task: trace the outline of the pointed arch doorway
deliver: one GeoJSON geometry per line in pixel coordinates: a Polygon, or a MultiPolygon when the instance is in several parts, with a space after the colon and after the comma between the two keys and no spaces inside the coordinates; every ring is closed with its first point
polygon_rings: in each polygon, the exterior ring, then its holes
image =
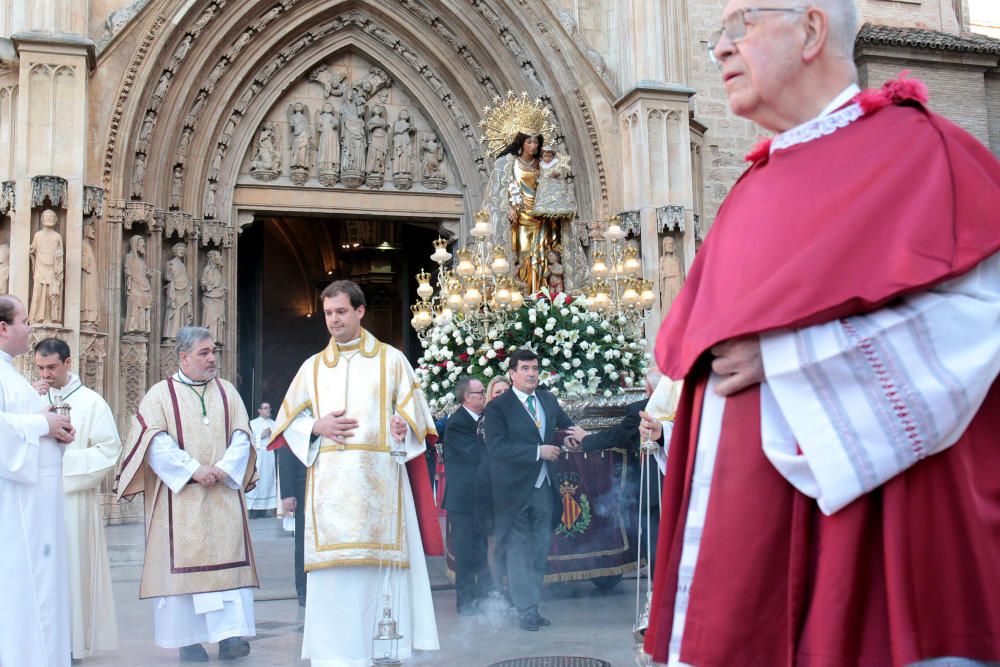
{"type": "Polygon", "coordinates": [[[241,395],[254,405],[266,400],[277,406],[302,362],[325,346],[329,340],[319,296],[325,286],[336,279],[353,279],[365,291],[367,306],[363,325],[380,339],[404,351],[413,364],[420,355],[420,344],[411,327],[409,306],[416,297],[416,272],[433,269],[429,256],[433,240],[439,236],[437,223],[416,219],[367,219],[343,216],[267,213],[256,215],[252,224],[243,229],[239,237],[237,269],[237,373],[241,395]]]}

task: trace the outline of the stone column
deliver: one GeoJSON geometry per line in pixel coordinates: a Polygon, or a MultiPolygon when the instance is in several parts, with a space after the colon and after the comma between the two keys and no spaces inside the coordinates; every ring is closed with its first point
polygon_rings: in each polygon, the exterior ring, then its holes
{"type": "Polygon", "coordinates": [[[627,90],[636,83],[649,81],[685,84],[689,81],[688,33],[687,0],[620,0],[612,4],[612,21],[616,34],[617,49],[612,55],[613,61],[612,66],[617,71],[620,90],[627,90]]]}
{"type": "MultiPolygon", "coordinates": [[[[11,35],[19,58],[19,72],[14,154],[14,172],[17,207],[11,223],[11,291],[27,304],[30,300],[30,273],[29,250],[34,229],[33,220],[47,206],[41,195],[48,178],[66,184],[61,202],[50,201],[51,207],[59,213],[64,246],[64,272],[62,328],[68,330],[66,338],[74,352],[74,361],[78,364],[80,316],[82,242],[89,70],[93,63],[93,43],[89,40],[73,36],[23,32],[11,35]]],[[[54,12],[63,5],[52,0],[46,7],[54,12]]],[[[63,20],[50,12],[46,21],[63,20]]],[[[68,31],[70,27],[61,23],[61,30],[68,31]]]]}
{"type": "MultiPolygon", "coordinates": [[[[689,114],[689,100],[695,91],[682,85],[642,82],[632,88],[614,103],[620,122],[622,161],[622,210],[629,213],[623,221],[623,227],[639,237],[645,277],[659,287],[660,232],[672,234],[686,265],[690,265],[695,249],[689,114]],[[683,211],[683,220],[677,225],[677,213],[683,211]],[[665,224],[667,219],[674,221],[673,225],[665,224]]],[[[646,326],[646,336],[651,348],[663,316],[669,304],[661,303],[659,294],[646,326]]]]}

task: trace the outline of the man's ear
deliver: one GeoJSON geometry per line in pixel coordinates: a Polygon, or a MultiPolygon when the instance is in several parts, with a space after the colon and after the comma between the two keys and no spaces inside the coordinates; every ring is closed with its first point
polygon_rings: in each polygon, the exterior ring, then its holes
{"type": "Polygon", "coordinates": [[[805,38],[802,48],[802,58],[806,63],[811,62],[819,56],[827,45],[829,34],[829,18],[824,10],[814,7],[810,7],[805,14],[803,25],[805,33],[805,38]]]}

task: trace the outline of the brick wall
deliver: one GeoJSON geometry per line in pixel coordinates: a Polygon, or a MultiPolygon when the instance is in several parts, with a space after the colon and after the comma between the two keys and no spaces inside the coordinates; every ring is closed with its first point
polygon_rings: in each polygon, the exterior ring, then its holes
{"type": "Polygon", "coordinates": [[[897,77],[901,69],[908,69],[912,77],[921,79],[927,84],[930,95],[930,107],[965,129],[985,144],[990,144],[990,132],[983,72],[945,63],[902,62],[896,60],[889,61],[875,60],[870,62],[862,62],[859,72],[862,87],[877,87],[887,80],[897,77]]]}
{"type": "Polygon", "coordinates": [[[989,127],[989,145],[994,155],[1000,157],[1000,73],[986,76],[986,95],[987,115],[989,127]]]}

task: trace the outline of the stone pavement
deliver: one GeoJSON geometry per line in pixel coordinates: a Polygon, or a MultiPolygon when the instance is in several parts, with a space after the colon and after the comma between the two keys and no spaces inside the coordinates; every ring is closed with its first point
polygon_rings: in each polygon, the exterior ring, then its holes
{"type": "MultiPolygon", "coordinates": [[[[535,633],[518,630],[515,619],[500,610],[488,615],[460,618],[455,611],[455,593],[445,577],[442,558],[430,558],[429,564],[441,651],[416,653],[405,665],[453,667],[485,667],[497,661],[530,656],[569,655],[604,659],[615,667],[633,666],[631,630],[635,605],[635,581],[627,578],[612,593],[602,594],[588,581],[547,586],[541,610],[554,624],[535,633]]],[[[281,530],[277,519],[253,519],[251,524],[261,588],[256,591],[257,636],[251,639],[251,655],[231,664],[241,667],[293,667],[309,665],[300,659],[303,615],[295,597],[292,568],[293,542],[291,535],[281,530]]],[[[119,650],[84,660],[83,667],[141,667],[180,664],[175,650],[160,649],[153,644],[153,601],[137,599],[142,555],[142,523],[107,527],[121,643],[119,650]]],[[[217,647],[209,646],[212,663],[217,663],[217,647]]]]}

